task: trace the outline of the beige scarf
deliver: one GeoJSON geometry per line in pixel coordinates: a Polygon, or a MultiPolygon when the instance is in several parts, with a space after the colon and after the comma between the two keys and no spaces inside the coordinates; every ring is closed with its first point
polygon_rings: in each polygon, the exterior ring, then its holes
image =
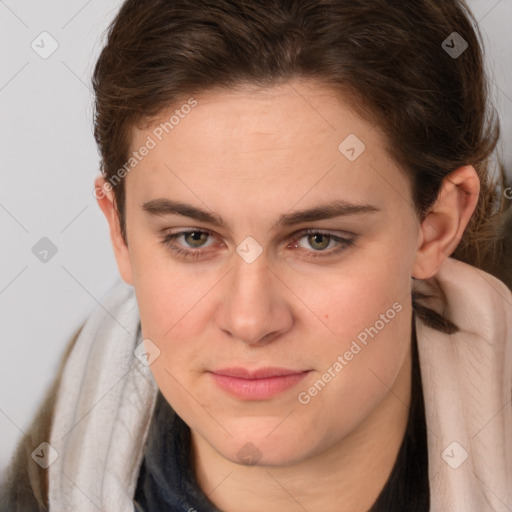
{"type": "MultiPolygon", "coordinates": [[[[430,286],[442,290],[445,299],[435,309],[460,327],[460,332],[448,335],[428,327],[420,320],[415,319],[427,421],[431,502],[431,512],[511,512],[512,503],[512,293],[502,282],[491,275],[448,257],[434,278],[421,282],[421,287],[430,286]]],[[[134,355],[134,350],[142,341],[137,304],[133,288],[121,282],[87,322],[65,366],[57,398],[50,444],[58,457],[49,467],[49,503],[51,512],[133,512],[132,498],[134,494],[145,441],[158,389],[149,368],[134,355]]]]}

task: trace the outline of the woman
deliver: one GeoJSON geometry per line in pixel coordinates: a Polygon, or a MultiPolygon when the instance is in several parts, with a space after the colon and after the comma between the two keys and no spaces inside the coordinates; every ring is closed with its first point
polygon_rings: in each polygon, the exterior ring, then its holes
{"type": "Polygon", "coordinates": [[[461,2],[358,0],[251,1],[126,0],[112,25],[92,78],[96,97],[95,136],[101,152],[103,174],[95,181],[95,195],[108,223],[122,281],[69,346],[61,371],[26,440],[19,446],[4,493],[3,510],[274,511],[503,511],[512,509],[512,370],[510,273],[502,250],[505,213],[503,170],[494,175],[489,161],[499,136],[499,121],[487,115],[487,90],[479,41],[467,6],[461,2]]]}

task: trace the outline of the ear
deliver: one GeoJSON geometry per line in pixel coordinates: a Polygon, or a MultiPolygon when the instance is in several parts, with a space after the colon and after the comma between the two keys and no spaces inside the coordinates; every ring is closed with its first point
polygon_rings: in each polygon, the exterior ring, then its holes
{"type": "Polygon", "coordinates": [[[480,180],[473,166],[469,165],[458,168],[443,179],[439,195],[435,202],[429,210],[421,225],[421,240],[417,252],[412,275],[418,279],[426,279],[435,275],[444,260],[450,256],[459,244],[465,229],[476,207],[480,191],[480,180]]]}
{"type": "Polygon", "coordinates": [[[98,204],[106,218],[110,229],[110,235],[118,268],[122,279],[128,284],[133,285],[133,279],[131,262],[129,250],[122,236],[120,224],[114,196],[111,185],[101,175],[95,179],[95,185],[94,196],[96,197],[98,204]]]}

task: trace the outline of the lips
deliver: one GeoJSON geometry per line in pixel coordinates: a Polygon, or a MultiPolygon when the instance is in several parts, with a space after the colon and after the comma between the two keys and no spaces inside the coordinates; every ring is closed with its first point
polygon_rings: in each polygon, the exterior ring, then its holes
{"type": "Polygon", "coordinates": [[[275,368],[271,367],[267,368],[262,368],[254,370],[249,370],[242,367],[235,367],[218,370],[213,372],[214,374],[245,379],[256,379],[276,377],[286,376],[303,373],[303,370],[295,370],[283,368],[275,368]]]}
{"type": "Polygon", "coordinates": [[[308,371],[271,367],[252,370],[240,367],[234,367],[217,370],[210,373],[215,383],[224,391],[238,398],[246,400],[263,400],[268,399],[289,389],[297,385],[310,372],[308,371]]]}

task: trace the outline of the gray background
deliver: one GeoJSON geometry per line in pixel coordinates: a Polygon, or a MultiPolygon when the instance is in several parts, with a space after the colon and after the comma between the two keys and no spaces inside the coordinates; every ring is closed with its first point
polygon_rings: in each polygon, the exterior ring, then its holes
{"type": "MultiPolygon", "coordinates": [[[[92,194],[94,177],[99,173],[99,159],[92,133],[92,95],[89,83],[92,70],[101,46],[103,33],[121,3],[117,0],[0,0],[0,40],[1,56],[0,79],[1,144],[0,165],[0,226],[1,232],[0,273],[0,472],[6,467],[15,445],[29,425],[32,417],[55,373],[63,350],[71,336],[119,278],[112,252],[106,223],[92,194]],[[30,46],[44,30],[58,42],[58,49],[44,60],[30,46]],[[50,238],[58,252],[46,262],[41,262],[32,252],[33,246],[44,237],[50,238]]],[[[504,132],[500,149],[510,171],[512,167],[512,37],[512,0],[468,0],[483,32],[495,103],[500,114],[504,132]]],[[[51,48],[46,40],[45,49],[51,48]]]]}

